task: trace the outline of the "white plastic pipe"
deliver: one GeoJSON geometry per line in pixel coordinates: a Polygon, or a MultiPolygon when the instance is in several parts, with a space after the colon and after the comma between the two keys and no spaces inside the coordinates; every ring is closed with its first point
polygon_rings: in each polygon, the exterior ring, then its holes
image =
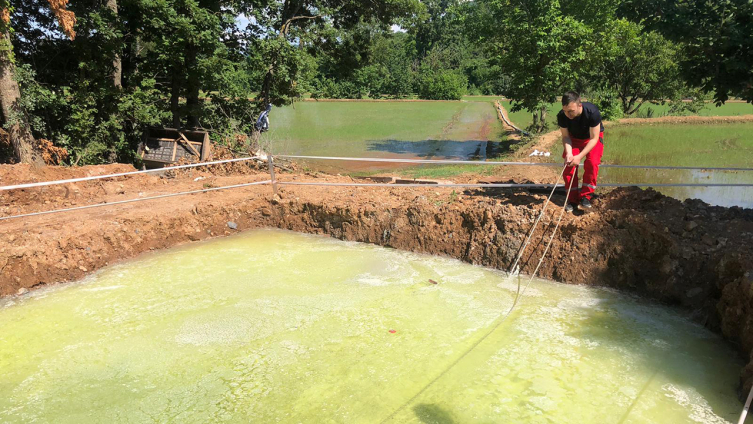
{"type": "Polygon", "coordinates": [[[751,390],[745,405],[739,421],[738,424],[744,424],[752,402],[753,402],[753,387],[751,387],[751,390]]]}

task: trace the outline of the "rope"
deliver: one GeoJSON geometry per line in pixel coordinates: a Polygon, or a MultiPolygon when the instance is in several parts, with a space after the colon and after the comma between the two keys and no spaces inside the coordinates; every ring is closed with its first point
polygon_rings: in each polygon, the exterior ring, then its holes
{"type": "MultiPolygon", "coordinates": [[[[565,209],[567,202],[565,202],[559,217],[558,223],[553,232],[545,251],[540,260],[526,287],[522,294],[520,291],[520,279],[518,283],[518,292],[511,308],[490,328],[491,329],[475,342],[461,355],[439,374],[428,383],[422,389],[383,420],[380,422],[383,424],[389,421],[429,389],[435,383],[443,377],[500,327],[511,314],[522,297],[530,284],[535,277],[550,247],[564,215],[565,209]]],[[[571,183],[567,192],[568,198],[570,193],[574,179],[571,179],[571,183]]],[[[549,202],[548,199],[545,206],[542,210],[542,215],[549,202]]],[[[531,234],[538,223],[537,222],[532,229],[531,234]]],[[[563,178],[565,169],[563,169],[563,175],[558,178],[563,178]]]]}
{"type": "MultiPolygon", "coordinates": [[[[384,158],[364,158],[342,157],[314,156],[288,155],[276,155],[276,157],[295,159],[330,160],[339,161],[371,162],[392,163],[433,164],[454,164],[487,166],[534,166],[557,167],[562,166],[558,163],[530,162],[509,162],[487,161],[449,160],[396,159],[384,158]]],[[[671,170],[698,170],[721,171],[753,171],[753,168],[737,167],[694,167],[672,166],[653,166],[631,165],[613,165],[603,164],[599,168],[617,168],[640,169],[671,170]]]]}
{"type": "MultiPolygon", "coordinates": [[[[531,240],[535,231],[549,204],[556,190],[557,185],[559,182],[559,177],[541,212],[537,218],[519,252],[510,270],[510,275],[514,276],[519,274],[519,270],[518,268],[519,262],[531,240]]],[[[510,310],[509,310],[507,316],[511,313],[513,309],[516,305],[521,294],[520,278],[518,276],[518,283],[516,297],[510,310]]],[[[572,183],[575,179],[571,179],[571,183],[567,193],[566,202],[569,197],[570,190],[572,187],[572,183]]],[[[567,168],[566,164],[562,171],[560,178],[564,178],[565,172],[567,168]]]]}
{"type": "MultiPolygon", "coordinates": [[[[560,212],[560,217],[559,215],[558,221],[551,235],[548,243],[543,254],[538,263],[526,286],[521,295],[521,299],[522,298],[533,280],[539,271],[544,259],[548,252],[553,242],[555,234],[560,226],[565,213],[567,204],[567,200],[566,200],[565,204],[560,212]]],[[[566,199],[568,199],[572,188],[572,183],[575,179],[571,179],[571,183],[567,191],[566,199]]]]}
{"type": "Polygon", "coordinates": [[[102,207],[111,206],[144,201],[167,198],[186,195],[202,193],[239,188],[260,185],[268,184],[272,181],[269,180],[265,181],[235,185],[199,190],[176,193],[155,196],[136,199],[132,199],[107,203],[96,204],[48,211],[37,212],[6,217],[0,217],[0,221],[44,215],[58,213],[102,207]]]}
{"type": "Polygon", "coordinates": [[[151,173],[161,172],[180,169],[191,168],[237,162],[248,161],[260,159],[259,157],[246,157],[242,158],[198,163],[155,169],[129,172],[77,178],[71,179],[13,185],[9,186],[0,186],[0,191],[4,191],[29,188],[40,187],[64,184],[95,180],[151,173]]]}

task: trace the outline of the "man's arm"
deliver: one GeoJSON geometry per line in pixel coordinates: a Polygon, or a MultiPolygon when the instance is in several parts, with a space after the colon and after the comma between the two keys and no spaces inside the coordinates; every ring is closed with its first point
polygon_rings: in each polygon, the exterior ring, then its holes
{"type": "Polygon", "coordinates": [[[569,129],[561,127],[562,141],[565,153],[565,160],[568,165],[573,159],[572,148],[572,142],[569,133],[569,129]]]}
{"type": "Polygon", "coordinates": [[[585,148],[581,150],[579,154],[574,156],[572,161],[571,166],[575,166],[579,165],[586,156],[596,145],[599,141],[601,126],[600,124],[590,128],[590,139],[588,143],[585,148]]]}

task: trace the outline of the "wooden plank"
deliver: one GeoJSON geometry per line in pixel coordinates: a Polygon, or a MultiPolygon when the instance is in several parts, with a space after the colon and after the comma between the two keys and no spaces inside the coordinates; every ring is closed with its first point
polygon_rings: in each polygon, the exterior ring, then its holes
{"type": "Polygon", "coordinates": [[[201,161],[205,161],[209,159],[211,156],[211,148],[209,140],[209,136],[208,133],[204,133],[204,135],[202,143],[202,154],[201,161]]]}
{"type": "Polygon", "coordinates": [[[190,142],[185,136],[183,133],[180,133],[180,136],[187,145],[195,154],[198,158],[201,158],[201,154],[192,146],[190,142]]]}
{"type": "MultiPolygon", "coordinates": [[[[175,142],[181,139],[164,138],[152,137],[148,138],[151,140],[160,141],[175,142]]],[[[202,142],[188,141],[190,143],[194,145],[202,145],[202,142]]]]}
{"type": "Polygon", "coordinates": [[[177,144],[178,146],[177,140],[176,140],[173,145],[172,154],[172,161],[175,161],[177,149],[177,144]]]}

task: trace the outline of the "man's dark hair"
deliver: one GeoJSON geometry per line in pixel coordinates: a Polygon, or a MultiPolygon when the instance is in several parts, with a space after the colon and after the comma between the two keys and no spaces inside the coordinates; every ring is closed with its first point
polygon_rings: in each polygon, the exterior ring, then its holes
{"type": "Polygon", "coordinates": [[[581,99],[579,93],[578,93],[574,91],[567,91],[562,98],[562,106],[566,106],[574,102],[580,103],[581,99]]]}

